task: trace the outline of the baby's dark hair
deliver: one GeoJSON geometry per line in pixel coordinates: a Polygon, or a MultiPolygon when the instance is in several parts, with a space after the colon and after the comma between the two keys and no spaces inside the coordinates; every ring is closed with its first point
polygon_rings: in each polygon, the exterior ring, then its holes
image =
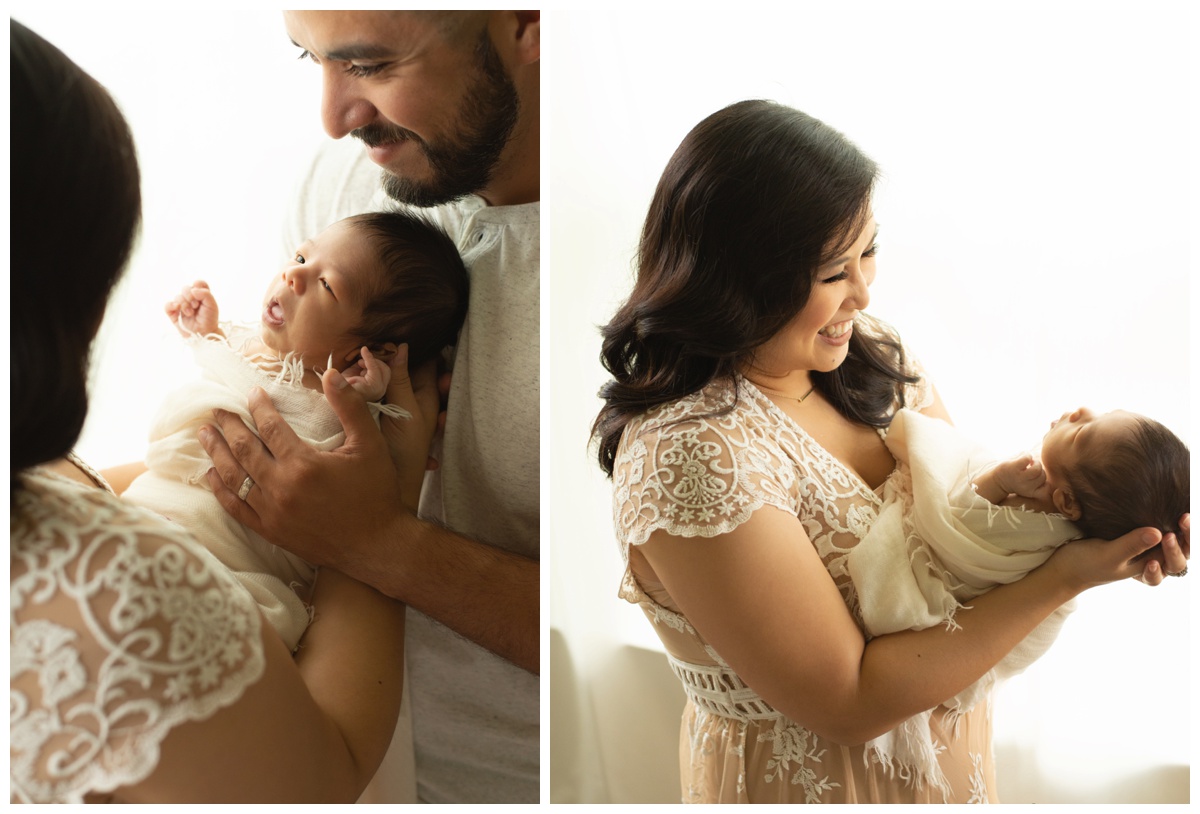
{"type": "Polygon", "coordinates": [[[1067,473],[1066,480],[1079,505],[1081,516],[1076,522],[1086,536],[1112,540],[1140,527],[1154,527],[1166,532],[1178,532],[1178,521],[1190,508],[1190,454],[1188,448],[1174,433],[1158,422],[1140,416],[1135,419],[1132,431],[1122,435],[1118,441],[1103,449],[1090,450],[1082,457],[1074,472],[1067,473]]]}
{"type": "Polygon", "coordinates": [[[372,248],[380,263],[379,272],[364,293],[362,319],[354,331],[369,346],[387,343],[409,343],[409,365],[419,365],[436,356],[443,348],[454,343],[465,318],[468,298],[468,274],[454,242],[441,228],[421,216],[401,211],[382,211],[359,215],[348,219],[372,241],[372,248]]]}

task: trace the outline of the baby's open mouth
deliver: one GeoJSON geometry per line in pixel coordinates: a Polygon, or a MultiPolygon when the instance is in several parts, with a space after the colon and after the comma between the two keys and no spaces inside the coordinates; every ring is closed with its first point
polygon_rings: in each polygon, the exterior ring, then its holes
{"type": "Polygon", "coordinates": [[[284,312],[281,306],[277,300],[271,300],[264,310],[263,315],[263,321],[273,326],[281,326],[284,322],[284,312]]]}

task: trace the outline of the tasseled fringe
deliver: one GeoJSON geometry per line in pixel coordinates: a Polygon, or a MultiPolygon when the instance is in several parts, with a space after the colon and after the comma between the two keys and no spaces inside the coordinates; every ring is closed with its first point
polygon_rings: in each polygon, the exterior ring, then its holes
{"type": "Polygon", "coordinates": [[[892,778],[898,778],[911,788],[921,789],[927,786],[941,793],[944,802],[949,800],[952,790],[938,763],[938,754],[944,750],[935,746],[930,738],[914,730],[922,726],[927,734],[929,713],[924,713],[906,721],[900,726],[880,738],[868,743],[864,751],[864,766],[869,769],[872,763],[878,764],[892,778]],[[891,748],[884,746],[882,740],[900,738],[901,740],[891,748]],[[895,755],[903,750],[910,757],[906,760],[895,755]]]}

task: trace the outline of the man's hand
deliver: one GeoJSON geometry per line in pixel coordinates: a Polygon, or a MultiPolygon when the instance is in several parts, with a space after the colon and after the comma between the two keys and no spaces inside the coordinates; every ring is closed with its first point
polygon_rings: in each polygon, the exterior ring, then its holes
{"type": "MultiPolygon", "coordinates": [[[[450,373],[437,376],[437,360],[430,360],[410,375],[407,363],[407,346],[403,346],[404,352],[393,357],[391,375],[386,396],[387,402],[405,407],[412,415],[412,420],[405,421],[385,416],[380,424],[397,468],[405,481],[415,481],[418,493],[424,474],[411,468],[418,461],[420,448],[424,447],[424,470],[437,470],[438,462],[429,452],[429,440],[423,440],[430,434],[435,438],[443,434],[446,420],[445,403],[448,396],[450,373]]],[[[405,501],[415,512],[416,502],[409,503],[410,495],[406,493],[405,501]]]]}
{"type": "Polygon", "coordinates": [[[185,338],[197,333],[202,336],[214,333],[220,333],[218,325],[218,306],[208,284],[202,280],[197,280],[190,286],[186,286],[180,294],[165,305],[164,310],[170,320],[185,338]]]}
{"type": "MultiPolygon", "coordinates": [[[[373,556],[375,547],[403,517],[405,505],[416,506],[433,420],[419,420],[423,408],[413,393],[406,367],[407,347],[402,347],[393,366],[389,398],[415,415],[402,434],[405,449],[412,450],[414,461],[403,463],[400,472],[365,403],[337,370],[327,370],[322,377],[323,390],[347,433],[344,445],[327,453],[313,449],[298,438],[275,409],[264,392],[255,388],[248,403],[261,440],[236,416],[219,410],[214,413],[224,435],[207,426],[200,429],[200,440],[215,464],[207,477],[219,502],[235,519],[277,544],[312,562],[341,569],[348,561],[360,564],[373,556]],[[242,499],[238,496],[249,476],[252,484],[242,499]]],[[[431,412],[426,400],[424,414],[431,412]]]]}

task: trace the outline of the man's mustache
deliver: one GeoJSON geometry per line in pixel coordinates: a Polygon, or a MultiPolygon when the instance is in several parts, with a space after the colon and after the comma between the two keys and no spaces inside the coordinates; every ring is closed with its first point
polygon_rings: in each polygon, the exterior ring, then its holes
{"type": "Polygon", "coordinates": [[[412,140],[423,143],[419,136],[409,130],[393,125],[371,124],[351,131],[351,136],[360,139],[367,147],[374,147],[386,144],[397,144],[412,140]]]}

